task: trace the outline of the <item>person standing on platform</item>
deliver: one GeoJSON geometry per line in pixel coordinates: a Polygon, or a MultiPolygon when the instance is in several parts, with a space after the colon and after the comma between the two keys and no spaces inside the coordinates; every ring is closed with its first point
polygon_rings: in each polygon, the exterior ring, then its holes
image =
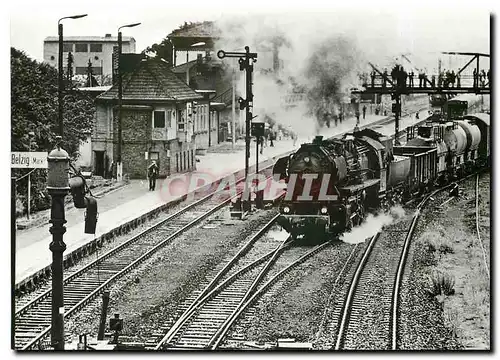
{"type": "Polygon", "coordinates": [[[273,142],[276,138],[276,134],[274,128],[270,128],[269,137],[270,143],[270,147],[274,147],[274,143],[273,142]]]}
{"type": "Polygon", "coordinates": [[[366,112],[367,109],[365,104],[362,109],[363,115],[363,120],[365,120],[366,112]]]}
{"type": "Polygon", "coordinates": [[[158,176],[158,167],[156,163],[157,162],[153,160],[152,164],[148,167],[149,190],[150,191],[154,191],[155,189],[156,184],[156,180],[158,176]]]}

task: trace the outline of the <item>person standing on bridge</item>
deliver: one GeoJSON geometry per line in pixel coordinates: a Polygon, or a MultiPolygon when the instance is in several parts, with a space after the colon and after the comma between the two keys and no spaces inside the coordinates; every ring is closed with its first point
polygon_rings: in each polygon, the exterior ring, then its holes
{"type": "Polygon", "coordinates": [[[408,74],[409,78],[409,87],[413,87],[414,85],[414,73],[412,69],[408,74]]]}
{"type": "Polygon", "coordinates": [[[383,78],[382,87],[385,88],[387,83],[388,75],[387,68],[385,68],[383,74],[383,78]]]}
{"type": "Polygon", "coordinates": [[[481,82],[481,87],[485,87],[486,78],[486,74],[484,70],[485,69],[481,70],[480,76],[481,82]]]}
{"type": "Polygon", "coordinates": [[[473,88],[478,87],[478,73],[476,68],[474,68],[473,73],[473,88]]]}
{"type": "Polygon", "coordinates": [[[375,84],[375,80],[376,74],[374,70],[371,73],[371,87],[374,87],[375,84]]]}

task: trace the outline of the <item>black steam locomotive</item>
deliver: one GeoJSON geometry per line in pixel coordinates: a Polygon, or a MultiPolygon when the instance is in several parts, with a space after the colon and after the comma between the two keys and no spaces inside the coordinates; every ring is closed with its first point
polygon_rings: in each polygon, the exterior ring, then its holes
{"type": "MultiPolygon", "coordinates": [[[[459,103],[453,111],[454,120],[430,118],[420,125],[407,128],[407,143],[403,146],[394,146],[392,139],[370,129],[366,129],[346,134],[341,138],[324,139],[318,135],[312,143],[304,144],[294,153],[277,161],[272,171],[287,183],[286,195],[280,204],[281,224],[295,236],[310,235],[317,239],[325,234],[339,234],[349,230],[360,223],[368,211],[389,206],[423,193],[439,183],[446,183],[484,164],[489,160],[490,152],[489,115],[484,113],[466,115],[466,109],[458,116],[458,108],[463,105],[459,103]]],[[[455,105],[449,104],[451,110],[455,105]]]]}

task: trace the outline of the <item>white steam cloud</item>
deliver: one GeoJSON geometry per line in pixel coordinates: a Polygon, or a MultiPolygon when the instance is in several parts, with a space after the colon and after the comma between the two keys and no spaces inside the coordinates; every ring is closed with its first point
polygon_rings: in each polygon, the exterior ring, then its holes
{"type": "Polygon", "coordinates": [[[369,214],[365,220],[360,226],[354,227],[351,232],[343,234],[340,238],[340,240],[347,243],[354,244],[365,242],[369,238],[373,236],[378,232],[382,230],[383,227],[389,225],[405,216],[405,210],[400,206],[395,206],[390,209],[388,213],[380,213],[376,215],[369,214]]]}
{"type": "MultiPolygon", "coordinates": [[[[252,15],[219,19],[216,25],[221,32],[220,39],[215,45],[216,50],[245,52],[244,47],[249,46],[251,52],[257,52],[258,56],[253,75],[254,115],[258,115],[260,120],[265,120],[291,128],[301,136],[308,137],[319,133],[325,122],[325,114],[332,116],[338,115],[340,102],[348,102],[349,88],[360,86],[358,73],[370,71],[367,59],[374,63],[387,60],[379,54],[389,55],[388,44],[394,44],[398,32],[390,22],[394,15],[382,13],[362,13],[358,11],[338,10],[323,13],[252,15]],[[294,92],[308,94],[305,99],[291,107],[284,103],[285,96],[294,92]],[[279,72],[270,71],[279,66],[279,72]]],[[[243,97],[245,93],[244,73],[239,70],[238,59],[224,59],[225,63],[234,70],[234,74],[238,80],[238,90],[243,97]]],[[[390,54],[398,50],[392,47],[390,54]]],[[[350,130],[355,125],[349,124],[350,130]]]]}

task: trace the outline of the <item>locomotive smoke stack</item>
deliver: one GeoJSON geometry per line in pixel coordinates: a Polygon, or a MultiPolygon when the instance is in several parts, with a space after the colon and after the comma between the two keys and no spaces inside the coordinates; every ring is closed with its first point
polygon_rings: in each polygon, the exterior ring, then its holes
{"type": "Polygon", "coordinates": [[[321,144],[323,139],[323,136],[319,135],[315,136],[315,137],[313,141],[313,144],[321,144]]]}

